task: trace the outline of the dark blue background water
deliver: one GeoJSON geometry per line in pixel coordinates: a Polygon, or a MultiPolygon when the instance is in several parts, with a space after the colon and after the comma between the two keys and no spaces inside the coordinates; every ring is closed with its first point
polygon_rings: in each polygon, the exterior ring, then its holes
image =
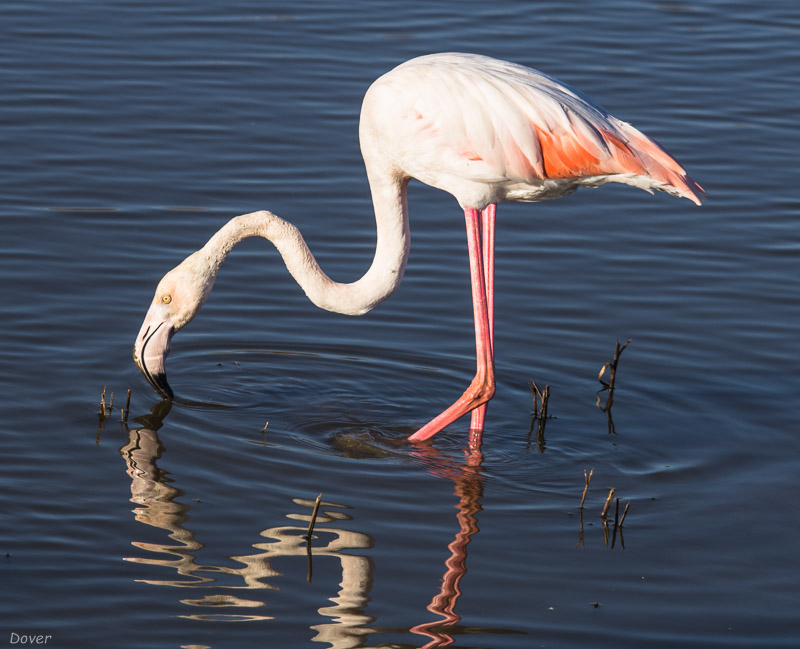
{"type": "Polygon", "coordinates": [[[797,187],[800,9],[795,2],[391,3],[241,2],[4,2],[0,7],[0,335],[0,644],[23,634],[50,634],[53,647],[468,647],[797,647],[800,636],[797,539],[800,196],[797,187]],[[321,311],[308,302],[264,241],[245,241],[228,260],[201,315],[175,338],[169,362],[170,383],[183,398],[233,406],[162,406],[130,360],[133,341],[158,279],[233,215],[266,207],[297,224],[328,274],[343,282],[358,278],[371,262],[375,228],[356,135],[360,100],[371,81],[408,57],[444,50],[474,51],[536,67],[571,83],[663,143],[709,192],[706,206],[611,185],[548,203],[499,207],[496,342],[498,393],[489,409],[481,467],[470,466],[464,454],[468,422],[458,422],[427,446],[413,447],[404,438],[460,394],[473,374],[474,352],[463,218],[453,198],[415,183],[410,188],[412,249],[405,281],[391,300],[360,320],[321,311]],[[595,406],[598,370],[627,338],[634,340],[620,358],[611,434],[607,415],[595,406]],[[551,385],[550,418],[541,440],[532,429],[529,380],[551,385]],[[610,487],[630,510],[622,531],[605,539],[599,513],[610,487]],[[323,492],[310,561],[303,540],[312,500],[323,492]],[[102,387],[115,394],[112,418],[97,422],[102,387]],[[582,518],[578,510],[585,468],[595,470],[582,518]],[[118,421],[127,388],[133,393],[127,426],[118,421]]]}

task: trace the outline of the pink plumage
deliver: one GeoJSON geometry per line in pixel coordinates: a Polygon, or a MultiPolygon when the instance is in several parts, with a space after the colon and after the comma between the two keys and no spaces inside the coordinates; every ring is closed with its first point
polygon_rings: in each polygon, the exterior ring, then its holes
{"type": "Polygon", "coordinates": [[[424,56],[404,63],[377,80],[367,92],[362,111],[362,146],[377,146],[408,175],[453,194],[463,207],[481,209],[489,204],[505,201],[535,201],[562,196],[581,186],[595,186],[609,182],[619,182],[650,190],[661,190],[700,203],[702,190],[686,173],[680,165],[655,142],[631,126],[615,118],[586,97],[549,76],[522,66],[477,55],[449,53],[424,56]]]}

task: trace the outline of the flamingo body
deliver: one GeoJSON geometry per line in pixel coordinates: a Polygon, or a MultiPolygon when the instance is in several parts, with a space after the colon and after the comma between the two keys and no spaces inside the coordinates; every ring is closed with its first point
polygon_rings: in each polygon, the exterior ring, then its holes
{"type": "Polygon", "coordinates": [[[379,155],[405,174],[452,194],[462,207],[482,209],[490,204],[507,201],[538,201],[563,196],[582,186],[596,186],[609,182],[620,182],[650,191],[657,189],[698,202],[701,190],[685,173],[681,166],[652,140],[633,127],[617,119],[583,95],[547,75],[522,66],[478,55],[453,53],[429,55],[406,62],[375,81],[366,94],[362,107],[360,131],[364,158],[379,155]]]}
{"type": "Polygon", "coordinates": [[[320,268],[295,226],[266,210],[231,218],[205,245],[164,276],[158,286],[133,350],[135,361],[153,387],[165,397],[173,398],[165,374],[165,360],[173,333],[189,322],[207,299],[222,262],[237,243],[250,236],[261,236],[274,243],[289,271],[313,303],[322,308],[351,315],[363,315],[389,296],[401,281],[410,247],[406,187],[412,178],[452,194],[463,209],[467,230],[478,370],[469,387],[457,401],[410,437],[413,442],[428,438],[462,416],[471,412],[471,443],[480,444],[487,402],[494,395],[493,304],[495,206],[502,201],[537,201],[565,196],[580,187],[619,182],[650,191],[659,190],[700,203],[703,191],[659,145],[627,123],[618,120],[583,95],[547,75],[522,66],[477,55],[449,53],[424,56],[404,63],[375,81],[365,95],[361,112],[359,135],[375,211],[377,242],[373,262],[363,277],[347,285],[331,280],[320,268]]]}

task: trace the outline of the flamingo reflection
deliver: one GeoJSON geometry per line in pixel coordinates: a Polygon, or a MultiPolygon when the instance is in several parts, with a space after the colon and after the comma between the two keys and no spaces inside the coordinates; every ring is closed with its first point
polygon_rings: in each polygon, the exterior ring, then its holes
{"type": "MultiPolygon", "coordinates": [[[[143,579],[139,581],[153,585],[205,589],[226,589],[225,593],[212,593],[199,598],[181,599],[183,605],[212,608],[214,612],[182,616],[194,619],[237,621],[266,620],[274,618],[254,612],[267,604],[253,595],[247,597],[230,594],[231,590],[255,591],[278,589],[268,581],[282,574],[271,566],[273,560],[280,557],[304,557],[309,563],[309,576],[312,557],[331,557],[339,560],[342,576],[339,592],[317,611],[328,622],[312,626],[317,635],[312,640],[328,643],[334,649],[363,648],[363,637],[371,631],[365,627],[374,620],[362,612],[368,603],[374,569],[372,558],[351,552],[371,548],[373,540],[364,533],[326,526],[330,523],[351,520],[351,516],[341,511],[345,506],[323,502],[311,544],[306,543],[307,526],[286,525],[269,528],[259,534],[269,541],[252,544],[257,551],[248,555],[228,557],[242,567],[199,564],[196,555],[204,546],[186,526],[190,507],[177,501],[186,494],[168,482],[166,473],[156,465],[164,450],[156,432],[169,409],[168,403],[155,407],[151,416],[137,420],[144,425],[129,430],[129,441],[119,449],[131,480],[131,501],[137,506],[133,511],[138,522],[168,531],[172,543],[154,543],[132,542],[135,547],[155,553],[169,555],[174,558],[126,557],[125,560],[140,564],[172,568],[180,579],[143,579]],[[232,577],[239,580],[238,584],[224,586],[217,582],[223,577],[228,581],[232,577]],[[248,613],[218,613],[223,608],[247,609],[248,613]],[[331,538],[326,545],[321,542],[322,538],[331,538]]],[[[288,518],[308,521],[308,514],[289,513],[288,518]]],[[[295,503],[306,507],[308,502],[296,498],[295,503]]]]}
{"type": "MultiPolygon", "coordinates": [[[[171,405],[166,401],[153,409],[152,415],[137,420],[142,426],[128,430],[129,441],[119,449],[131,481],[131,501],[136,505],[133,511],[137,522],[168,531],[170,543],[131,542],[135,547],[160,556],[126,557],[126,562],[170,568],[176,576],[170,579],[145,578],[138,581],[152,585],[211,590],[199,597],[180,599],[183,605],[210,610],[181,617],[202,620],[247,621],[275,619],[262,612],[267,603],[256,593],[277,590],[274,581],[284,575],[273,567],[275,559],[289,557],[304,558],[310,580],[314,560],[325,557],[335,558],[342,573],[338,592],[317,610],[323,620],[310,628],[317,634],[311,640],[326,643],[333,649],[367,649],[368,636],[382,631],[372,626],[376,620],[365,613],[373,583],[374,562],[364,551],[374,546],[370,535],[340,527],[341,523],[352,519],[345,506],[323,501],[310,544],[305,538],[312,501],[294,499],[294,503],[309,513],[287,513],[287,517],[306,524],[270,527],[259,534],[265,541],[252,543],[255,552],[228,558],[238,566],[200,564],[197,557],[204,546],[186,526],[191,506],[180,502],[187,494],[172,483],[166,472],[157,466],[164,450],[157,433],[171,405]]],[[[461,631],[455,607],[462,593],[461,582],[467,571],[467,546],[479,530],[477,518],[482,509],[480,502],[483,492],[479,447],[469,446],[466,463],[441,454],[433,447],[420,447],[413,452],[432,474],[454,481],[458,530],[450,544],[439,591],[425,608],[438,619],[412,626],[407,630],[426,638],[425,648],[448,646],[461,631]]]]}

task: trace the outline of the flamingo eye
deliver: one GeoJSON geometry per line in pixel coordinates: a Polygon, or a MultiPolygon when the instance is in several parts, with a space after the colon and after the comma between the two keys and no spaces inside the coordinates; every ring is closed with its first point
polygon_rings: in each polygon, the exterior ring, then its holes
{"type": "Polygon", "coordinates": [[[164,294],[161,298],[161,302],[164,304],[170,304],[172,300],[172,296],[169,294],[164,294]]]}

